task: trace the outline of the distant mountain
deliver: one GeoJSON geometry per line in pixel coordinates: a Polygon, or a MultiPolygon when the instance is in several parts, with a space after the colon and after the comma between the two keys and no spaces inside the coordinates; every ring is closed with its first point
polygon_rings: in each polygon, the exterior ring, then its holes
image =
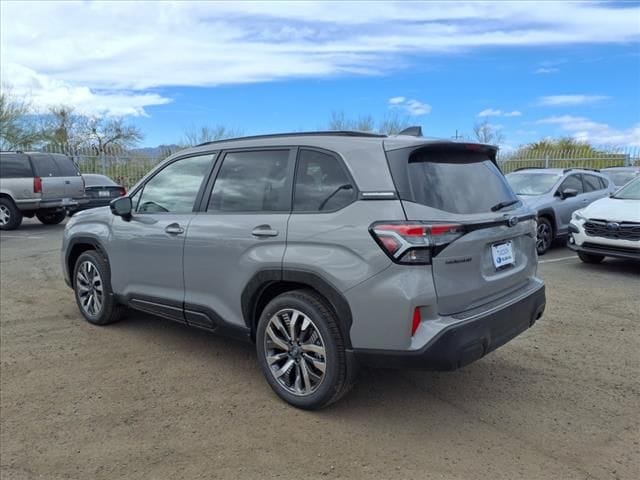
{"type": "Polygon", "coordinates": [[[132,153],[139,153],[151,157],[157,157],[168,153],[172,153],[184,148],[176,144],[171,144],[167,145],[161,145],[154,147],[143,147],[130,149],[132,153]]]}

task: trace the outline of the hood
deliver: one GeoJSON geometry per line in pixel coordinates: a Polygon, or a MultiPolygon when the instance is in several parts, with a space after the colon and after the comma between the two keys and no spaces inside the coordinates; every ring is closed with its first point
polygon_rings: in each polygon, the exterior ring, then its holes
{"type": "Polygon", "coordinates": [[[527,206],[533,209],[537,209],[548,204],[549,200],[548,194],[544,194],[542,195],[518,195],[518,198],[527,206]]]}
{"type": "Polygon", "coordinates": [[[598,219],[620,222],[640,222],[640,200],[629,200],[610,198],[603,198],[592,203],[581,211],[582,215],[587,218],[598,219]]]}

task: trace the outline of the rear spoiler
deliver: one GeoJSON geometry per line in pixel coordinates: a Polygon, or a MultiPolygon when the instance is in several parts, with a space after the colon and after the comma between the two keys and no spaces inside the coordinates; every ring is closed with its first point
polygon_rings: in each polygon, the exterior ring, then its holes
{"type": "Polygon", "coordinates": [[[496,163],[498,147],[493,145],[469,142],[461,142],[442,140],[432,140],[416,138],[415,142],[407,141],[405,136],[405,140],[398,140],[391,138],[383,140],[384,148],[386,152],[403,149],[411,150],[413,152],[420,151],[443,152],[441,151],[462,153],[466,152],[483,153],[487,155],[489,159],[496,163]]]}

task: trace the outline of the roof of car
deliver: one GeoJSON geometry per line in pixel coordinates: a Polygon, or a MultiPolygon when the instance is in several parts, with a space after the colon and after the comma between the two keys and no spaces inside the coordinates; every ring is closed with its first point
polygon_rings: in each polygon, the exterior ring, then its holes
{"type": "MultiPolygon", "coordinates": [[[[383,146],[386,151],[427,144],[471,144],[494,151],[498,150],[495,146],[476,143],[426,137],[413,134],[386,135],[360,131],[339,130],[341,131],[319,131],[282,133],[250,136],[219,140],[203,143],[192,148],[194,151],[209,150],[213,147],[222,149],[231,148],[258,147],[301,145],[340,149],[357,146],[364,147],[383,146]]],[[[407,132],[412,131],[415,127],[411,127],[407,132]]]]}
{"type": "Polygon", "coordinates": [[[603,170],[610,171],[614,170],[615,171],[640,171],[640,166],[618,166],[616,167],[608,167],[601,169],[603,170]]]}

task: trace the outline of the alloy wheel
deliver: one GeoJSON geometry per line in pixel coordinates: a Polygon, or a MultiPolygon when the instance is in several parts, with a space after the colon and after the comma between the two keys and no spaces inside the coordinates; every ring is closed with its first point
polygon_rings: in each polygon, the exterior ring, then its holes
{"type": "Polygon", "coordinates": [[[551,243],[551,230],[549,226],[545,223],[540,223],[537,227],[536,247],[538,251],[546,251],[549,247],[551,243]]]}
{"type": "Polygon", "coordinates": [[[4,205],[0,205],[0,225],[6,225],[10,222],[11,214],[9,208],[4,205]]]}
{"type": "Polygon", "coordinates": [[[98,316],[102,309],[104,301],[104,295],[102,278],[96,266],[91,261],[85,261],[78,267],[76,278],[76,288],[80,304],[85,313],[93,317],[98,316]]]}
{"type": "Polygon", "coordinates": [[[326,357],[325,343],[319,330],[312,320],[304,313],[295,309],[282,309],[276,313],[269,319],[264,338],[264,350],[269,370],[280,386],[290,393],[301,396],[309,395],[316,391],[325,377],[327,356],[326,357]]]}

